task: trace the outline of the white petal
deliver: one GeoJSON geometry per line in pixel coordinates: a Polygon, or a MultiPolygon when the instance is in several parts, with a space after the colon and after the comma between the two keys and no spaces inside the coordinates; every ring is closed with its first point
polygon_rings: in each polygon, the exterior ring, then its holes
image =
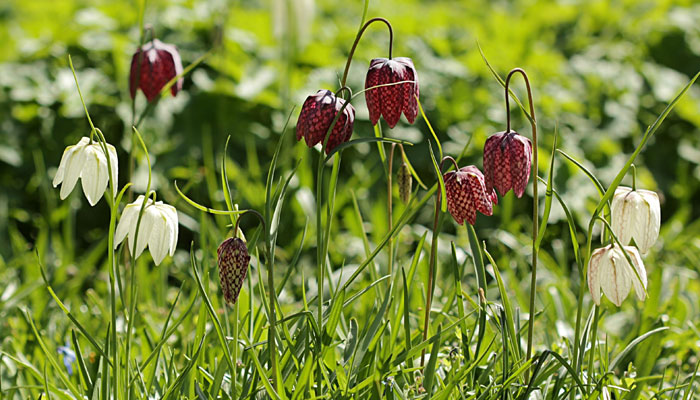
{"type": "Polygon", "coordinates": [[[172,256],[174,253],[177,246],[179,231],[179,225],[178,220],[177,211],[175,207],[168,205],[164,205],[167,215],[169,228],[172,233],[171,238],[169,244],[169,254],[172,256]]]}
{"type": "Polygon", "coordinates": [[[65,168],[67,161],[71,156],[71,155],[75,150],[75,146],[71,145],[66,148],[63,153],[55,176],[52,183],[54,188],[56,187],[63,181],[64,177],[65,168]]]}
{"type": "Polygon", "coordinates": [[[140,223],[138,217],[138,211],[140,211],[140,206],[137,210],[137,215],[134,219],[132,224],[131,224],[128,236],[128,244],[134,255],[134,258],[138,258],[143,251],[145,249],[153,227],[151,215],[152,201],[149,199],[144,209],[140,223]],[[139,227],[137,236],[136,234],[136,227],[139,227]],[[134,240],[136,240],[136,244],[134,244],[134,240]]]}
{"type": "Polygon", "coordinates": [[[135,218],[137,215],[144,198],[141,194],[134,202],[129,204],[125,207],[123,211],[115,232],[114,243],[115,250],[119,244],[124,240],[131,229],[131,225],[136,223],[135,218]]]}
{"type": "Polygon", "coordinates": [[[159,265],[164,258],[168,253],[170,241],[172,236],[172,232],[169,225],[167,217],[167,211],[162,209],[160,206],[153,206],[152,210],[149,214],[149,218],[151,219],[152,229],[150,234],[148,246],[155,264],[159,265]]]}
{"type": "Polygon", "coordinates": [[[611,227],[614,234],[615,234],[623,246],[629,243],[632,237],[633,222],[629,207],[630,202],[634,200],[632,192],[626,187],[618,187],[615,192],[611,206],[611,227]]]}
{"type": "Polygon", "coordinates": [[[654,192],[645,190],[639,190],[642,200],[642,204],[640,212],[644,217],[645,225],[643,229],[639,231],[635,237],[635,241],[639,247],[640,251],[644,254],[652,247],[658,238],[660,226],[660,207],[658,195],[654,192]]]}
{"type": "Polygon", "coordinates": [[[81,174],[85,159],[84,146],[76,145],[71,153],[66,157],[64,173],[60,194],[60,198],[63,200],[71,193],[81,174]]]}
{"type": "Polygon", "coordinates": [[[600,285],[600,264],[601,258],[605,253],[607,248],[602,248],[595,250],[591,256],[588,267],[588,281],[589,291],[595,304],[600,305],[601,294],[600,285]]]}
{"type": "Polygon", "coordinates": [[[98,144],[94,145],[86,146],[85,151],[85,161],[83,170],[81,174],[82,185],[84,193],[92,207],[101,199],[106,189],[108,181],[106,158],[98,144]]]}
{"type": "Polygon", "coordinates": [[[638,299],[643,301],[645,298],[645,289],[647,286],[647,277],[644,265],[640,255],[636,248],[632,246],[627,246],[623,249],[628,253],[633,263],[633,266],[637,273],[636,275],[634,271],[630,271],[631,273],[631,278],[634,289],[638,299]],[[639,279],[637,276],[638,273],[639,279]]]}
{"type": "Polygon", "coordinates": [[[601,270],[600,274],[601,286],[603,292],[618,308],[630,292],[632,283],[630,277],[630,267],[620,249],[616,245],[602,257],[600,265],[601,270]]]}

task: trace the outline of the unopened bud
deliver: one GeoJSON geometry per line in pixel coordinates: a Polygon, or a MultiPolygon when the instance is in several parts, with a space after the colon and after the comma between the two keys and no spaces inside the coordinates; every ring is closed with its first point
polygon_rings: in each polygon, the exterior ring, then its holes
{"type": "Polygon", "coordinates": [[[219,247],[217,251],[218,257],[219,273],[221,288],[226,302],[232,305],[236,303],[238,297],[244,280],[246,276],[250,258],[247,248],[244,241],[238,238],[227,238],[219,247]]]}
{"type": "Polygon", "coordinates": [[[406,163],[402,162],[398,172],[397,178],[399,187],[399,192],[401,201],[405,204],[408,203],[412,190],[412,176],[408,167],[406,163]]]}

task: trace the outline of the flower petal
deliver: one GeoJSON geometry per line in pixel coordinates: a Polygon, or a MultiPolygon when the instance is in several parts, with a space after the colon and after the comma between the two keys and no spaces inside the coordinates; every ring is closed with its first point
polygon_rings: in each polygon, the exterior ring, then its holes
{"type": "Polygon", "coordinates": [[[601,296],[600,279],[600,267],[601,259],[607,250],[608,247],[595,250],[591,256],[588,266],[588,281],[589,291],[595,304],[600,305],[601,296]]]}
{"type": "Polygon", "coordinates": [[[151,199],[148,199],[139,224],[138,213],[140,210],[140,204],[137,209],[137,213],[129,227],[128,240],[129,247],[134,255],[134,258],[138,258],[146,247],[153,227],[152,223],[151,210],[153,203],[151,199]],[[136,229],[138,225],[138,235],[136,235],[136,229]],[[136,239],[136,244],[133,243],[136,239]]]}
{"type": "Polygon", "coordinates": [[[115,250],[121,242],[126,238],[131,228],[131,225],[136,223],[135,219],[138,215],[142,203],[144,199],[144,195],[140,195],[135,201],[129,204],[124,208],[115,232],[114,243],[115,250]]]}
{"type": "Polygon", "coordinates": [[[106,158],[98,144],[85,146],[85,158],[83,170],[81,174],[81,178],[83,191],[91,206],[93,206],[100,200],[106,189],[108,181],[106,158]]]}
{"type": "Polygon", "coordinates": [[[633,286],[636,294],[639,300],[643,301],[646,296],[645,289],[647,286],[647,277],[644,265],[640,255],[636,248],[632,246],[623,247],[630,257],[633,263],[633,267],[636,271],[636,274],[631,270],[631,277],[633,286]],[[636,275],[639,274],[639,279],[636,275]]]}
{"type": "Polygon", "coordinates": [[[601,259],[600,268],[600,280],[602,291],[616,306],[620,306],[629,293],[632,285],[630,274],[631,274],[630,267],[627,261],[619,247],[615,246],[601,259]]]}
{"type": "Polygon", "coordinates": [[[71,153],[66,162],[65,173],[60,192],[60,198],[63,200],[71,193],[81,175],[84,164],[85,157],[84,146],[76,146],[75,151],[71,153]]]}
{"type": "Polygon", "coordinates": [[[149,220],[149,224],[152,228],[149,235],[148,242],[148,247],[155,264],[159,265],[168,253],[170,241],[171,241],[172,233],[167,220],[166,213],[162,210],[160,205],[155,205],[150,207],[150,211],[148,216],[149,220]]]}

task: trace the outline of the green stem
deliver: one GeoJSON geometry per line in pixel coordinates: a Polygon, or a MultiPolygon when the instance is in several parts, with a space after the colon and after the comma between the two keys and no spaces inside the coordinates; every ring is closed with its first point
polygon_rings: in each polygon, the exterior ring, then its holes
{"type": "Polygon", "coordinates": [[[365,30],[374,22],[382,22],[386,24],[388,28],[390,37],[389,44],[389,59],[392,59],[393,37],[393,30],[391,25],[388,20],[383,18],[377,17],[369,20],[360,28],[357,34],[354,42],[352,46],[348,57],[343,75],[341,81],[341,87],[345,86],[350,67],[354,53],[365,30]]]}
{"type": "MultiPolygon", "coordinates": [[[[391,232],[393,225],[393,213],[392,196],[393,198],[392,184],[393,164],[394,152],[396,144],[392,144],[388,161],[387,188],[387,204],[388,226],[388,232],[391,232]]],[[[388,274],[392,276],[393,264],[393,241],[391,238],[388,243],[388,274]]]]}
{"type": "Polygon", "coordinates": [[[530,361],[532,354],[534,327],[536,287],[536,281],[538,250],[537,242],[539,223],[538,200],[538,155],[537,126],[531,87],[528,76],[524,70],[520,68],[515,68],[509,72],[505,82],[505,92],[507,115],[507,132],[510,132],[509,92],[509,83],[512,76],[516,73],[520,73],[525,81],[528,97],[531,121],[532,136],[533,160],[534,177],[533,184],[533,218],[532,241],[532,268],[530,290],[529,312],[528,339],[526,361],[530,361]]]}
{"type": "MultiPolygon", "coordinates": [[[[433,285],[436,266],[437,249],[439,232],[440,200],[441,202],[440,196],[438,193],[435,203],[434,218],[431,248],[429,263],[429,272],[426,303],[424,316],[423,337],[423,341],[427,340],[429,325],[430,309],[432,305],[433,289],[433,285]]],[[[424,365],[425,355],[425,349],[423,349],[421,353],[421,369],[424,365]]]]}
{"type": "Polygon", "coordinates": [[[591,345],[590,349],[588,369],[587,373],[588,377],[588,385],[592,387],[593,381],[593,368],[595,352],[595,347],[597,332],[600,316],[600,308],[596,305],[594,308],[594,318],[591,336],[591,345]]]}

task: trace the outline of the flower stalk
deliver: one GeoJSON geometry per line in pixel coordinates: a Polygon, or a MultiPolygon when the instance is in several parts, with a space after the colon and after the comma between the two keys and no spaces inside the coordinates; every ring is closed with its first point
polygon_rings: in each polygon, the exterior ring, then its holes
{"type": "Polygon", "coordinates": [[[539,231],[538,191],[538,155],[537,126],[534,107],[532,92],[529,79],[525,71],[520,68],[515,68],[508,73],[505,83],[505,96],[507,115],[507,123],[506,132],[510,132],[511,124],[509,102],[509,85],[511,77],[516,73],[520,73],[525,81],[527,91],[529,106],[529,111],[532,134],[533,166],[534,170],[533,189],[533,218],[532,241],[532,266],[530,290],[529,309],[528,338],[526,356],[526,361],[530,360],[532,356],[535,308],[536,286],[537,263],[538,257],[538,247],[536,243],[539,231]]]}
{"type": "Polygon", "coordinates": [[[384,18],[379,17],[375,17],[365,22],[359,30],[357,34],[354,42],[351,48],[345,67],[343,75],[341,81],[341,87],[345,86],[351,63],[356,49],[362,36],[365,31],[372,23],[376,22],[380,22],[385,23],[389,31],[389,54],[388,58],[392,60],[393,38],[393,29],[389,21],[384,18]]]}

